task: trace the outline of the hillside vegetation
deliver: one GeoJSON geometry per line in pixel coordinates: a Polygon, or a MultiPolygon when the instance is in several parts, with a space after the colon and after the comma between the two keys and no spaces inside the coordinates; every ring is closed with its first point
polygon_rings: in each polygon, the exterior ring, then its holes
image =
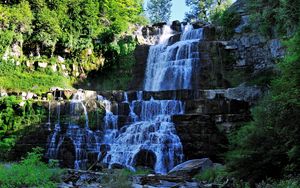
{"type": "MultiPolygon", "coordinates": [[[[23,0],[21,1],[1,1],[0,8],[0,53],[1,61],[0,72],[6,72],[0,76],[0,88],[5,89],[21,91],[27,90],[39,92],[47,90],[52,86],[67,87],[71,87],[71,84],[85,78],[90,71],[95,70],[100,71],[109,69],[116,64],[129,63],[125,60],[121,62],[123,56],[131,55],[132,51],[133,40],[126,40],[126,35],[130,35],[133,29],[134,24],[143,24],[147,20],[143,17],[142,0],[107,0],[103,1],[93,0],[56,0],[52,1],[46,0],[23,0]],[[15,70],[10,68],[12,64],[19,67],[15,70]]],[[[129,65],[133,64],[131,59],[129,65]]]]}

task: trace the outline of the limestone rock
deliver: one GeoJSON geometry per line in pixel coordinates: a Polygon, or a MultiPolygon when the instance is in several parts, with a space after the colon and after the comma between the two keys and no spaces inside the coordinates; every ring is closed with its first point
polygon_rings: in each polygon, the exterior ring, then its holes
{"type": "Polygon", "coordinates": [[[84,93],[85,99],[94,100],[98,99],[97,98],[97,92],[95,91],[89,90],[85,90],[84,93]]]}
{"type": "Polygon", "coordinates": [[[60,63],[64,63],[65,61],[65,59],[63,57],[59,56],[58,57],[58,62],[60,63]]]}
{"type": "Polygon", "coordinates": [[[284,52],[281,42],[280,43],[279,39],[274,39],[268,42],[270,43],[268,44],[273,58],[282,58],[284,56],[284,52]]]}
{"type": "Polygon", "coordinates": [[[28,61],[30,60],[26,61],[26,66],[28,67],[32,67],[34,63],[33,61],[28,61]]]}
{"type": "Polygon", "coordinates": [[[49,63],[43,62],[38,62],[38,67],[42,68],[46,68],[48,64],[49,63]]]}
{"type": "Polygon", "coordinates": [[[10,56],[15,57],[20,57],[22,54],[22,49],[17,41],[16,44],[15,42],[12,46],[12,49],[10,50],[12,50],[10,54],[10,56]]]}
{"type": "Polygon", "coordinates": [[[183,176],[187,176],[192,177],[201,171],[202,171],[205,169],[213,167],[213,162],[208,158],[203,158],[201,159],[195,159],[187,161],[174,167],[168,174],[170,175],[183,176]]]}
{"type": "Polygon", "coordinates": [[[3,97],[8,96],[7,92],[5,91],[0,91],[0,97],[3,97]]]}
{"type": "Polygon", "coordinates": [[[57,72],[57,64],[53,64],[55,65],[51,65],[51,68],[53,72],[57,72]]]}
{"type": "Polygon", "coordinates": [[[241,22],[239,26],[238,26],[234,29],[236,33],[242,33],[244,29],[250,25],[250,19],[248,15],[245,15],[241,17],[241,22]]]}
{"type": "Polygon", "coordinates": [[[251,87],[249,86],[240,85],[239,87],[234,88],[230,88],[225,91],[225,97],[229,99],[241,100],[249,102],[254,102],[258,100],[262,95],[262,90],[260,87],[252,86],[251,87]]]}

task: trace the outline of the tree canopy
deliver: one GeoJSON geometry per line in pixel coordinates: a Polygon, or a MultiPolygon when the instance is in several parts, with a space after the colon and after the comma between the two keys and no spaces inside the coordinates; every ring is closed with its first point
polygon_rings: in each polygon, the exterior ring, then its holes
{"type": "Polygon", "coordinates": [[[209,21],[213,19],[213,17],[217,14],[219,14],[227,8],[232,4],[232,0],[186,0],[186,5],[190,7],[191,9],[191,11],[187,13],[186,14],[186,18],[187,20],[200,19],[205,21],[209,21]]]}
{"type": "Polygon", "coordinates": [[[149,0],[147,4],[147,11],[149,15],[149,18],[152,23],[167,22],[169,21],[171,13],[172,1],[173,0],[149,0]]]}

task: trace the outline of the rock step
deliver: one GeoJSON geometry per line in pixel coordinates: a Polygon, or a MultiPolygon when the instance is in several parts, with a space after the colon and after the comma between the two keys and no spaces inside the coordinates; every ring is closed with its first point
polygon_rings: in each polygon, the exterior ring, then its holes
{"type": "MultiPolygon", "coordinates": [[[[240,86],[240,87],[224,89],[200,90],[180,90],[158,91],[142,91],[142,100],[149,100],[152,98],[156,100],[181,100],[185,101],[185,100],[208,99],[212,99],[225,98],[229,100],[233,99],[248,102],[252,102],[258,99],[262,95],[262,91],[260,87],[252,86],[240,86]]],[[[94,96],[101,95],[108,99],[112,101],[121,102],[125,100],[124,93],[125,91],[94,91],[94,96]]],[[[131,90],[133,91],[126,91],[128,98],[129,101],[137,100],[137,91],[131,90]]]]}

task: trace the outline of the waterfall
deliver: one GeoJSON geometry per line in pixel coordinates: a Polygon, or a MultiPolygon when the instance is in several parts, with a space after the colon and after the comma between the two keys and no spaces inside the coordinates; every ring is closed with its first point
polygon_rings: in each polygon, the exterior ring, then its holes
{"type": "Polygon", "coordinates": [[[118,134],[118,116],[113,114],[111,110],[111,102],[103,97],[104,96],[99,95],[98,97],[98,101],[102,102],[104,105],[106,113],[105,112],[104,121],[104,125],[103,129],[104,133],[104,143],[107,144],[113,143],[118,134]]]}
{"type": "Polygon", "coordinates": [[[143,101],[141,97],[142,93],[137,91],[137,98],[139,99],[131,102],[128,101],[127,93],[124,94],[125,98],[124,102],[129,103],[131,120],[133,122],[126,126],[123,131],[110,146],[110,151],[108,151],[107,155],[104,159],[103,162],[110,164],[120,164],[131,168],[137,165],[138,158],[141,151],[146,151],[154,154],[155,162],[152,167],[153,167],[156,173],[166,173],[179,162],[183,160],[182,146],[179,138],[176,134],[175,128],[171,121],[171,115],[180,114],[184,113],[183,105],[181,101],[171,100],[156,100],[152,99],[148,101],[143,101]]]}
{"type": "MultiPolygon", "coordinates": [[[[60,101],[57,105],[57,119],[53,134],[49,137],[47,157],[60,160],[64,155],[64,149],[70,153],[74,153],[74,165],[75,169],[87,169],[89,153],[96,154],[98,160],[111,166],[118,164],[133,169],[137,166],[147,166],[153,168],[155,172],[165,174],[176,165],[183,161],[183,149],[180,139],[176,133],[176,129],[171,117],[174,115],[184,114],[184,105],[182,101],[176,100],[157,100],[152,97],[145,99],[143,91],[137,91],[134,100],[124,91],[122,105],[127,113],[119,117],[114,113],[115,103],[100,95],[97,98],[97,104],[102,104],[105,109],[105,113],[103,120],[102,127],[95,130],[90,128],[93,119],[89,120],[88,111],[85,104],[84,94],[82,90],[78,90],[74,95],[70,103],[70,110],[68,122],[64,119],[60,119],[61,113],[61,109],[60,101]],[[68,148],[64,148],[66,144],[73,145],[68,148]],[[126,122],[123,124],[118,122],[126,122]]],[[[168,46],[169,38],[175,34],[168,25],[163,28],[158,44],[150,48],[147,64],[145,81],[144,82],[144,89],[148,91],[178,90],[183,89],[193,89],[193,80],[197,77],[197,73],[199,69],[199,53],[198,44],[202,37],[202,29],[192,29],[192,26],[188,25],[183,28],[183,32],[180,37],[180,41],[168,46]]],[[[50,118],[49,112],[49,125],[51,125],[50,118]]]]}
{"type": "Polygon", "coordinates": [[[63,152],[65,148],[63,148],[66,142],[67,149],[69,152],[74,153],[74,163],[73,167],[76,169],[86,169],[88,160],[87,159],[87,153],[94,153],[99,154],[100,148],[102,141],[102,135],[99,130],[95,131],[91,131],[89,128],[88,113],[86,107],[84,103],[84,93],[79,89],[78,92],[74,94],[72,99],[70,102],[70,112],[68,116],[67,122],[61,123],[61,105],[59,101],[57,104],[57,108],[56,112],[57,116],[57,121],[55,125],[54,131],[49,140],[47,155],[49,159],[61,159],[64,154],[63,152]],[[84,121],[82,126],[81,121],[84,121]],[[68,143],[69,140],[72,143],[68,143]]]}
{"type": "Polygon", "coordinates": [[[198,46],[199,40],[203,39],[202,38],[203,29],[192,29],[193,26],[187,25],[184,29],[179,41],[173,44],[168,46],[166,39],[170,37],[170,33],[168,29],[164,29],[162,34],[160,38],[159,44],[150,47],[149,53],[147,61],[146,76],[144,85],[144,89],[147,91],[178,90],[179,89],[192,89],[193,84],[192,79],[197,77],[196,73],[197,73],[200,67],[199,64],[199,58],[200,56],[198,46]]]}

